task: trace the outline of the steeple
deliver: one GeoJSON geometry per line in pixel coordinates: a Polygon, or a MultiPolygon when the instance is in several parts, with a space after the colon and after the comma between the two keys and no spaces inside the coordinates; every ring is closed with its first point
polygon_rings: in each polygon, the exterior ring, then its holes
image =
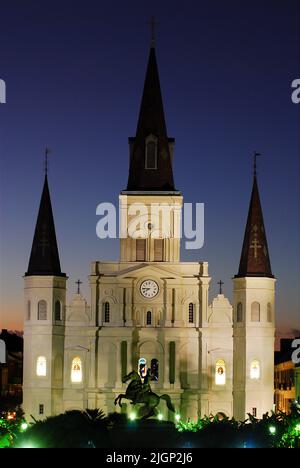
{"type": "Polygon", "coordinates": [[[58,276],[66,277],[65,273],[62,273],[61,270],[58,250],[53,215],[51,201],[48,184],[47,173],[46,173],[45,178],[36,225],[29,263],[27,273],[26,271],[25,276],[41,275],[58,276]]]}
{"type": "Polygon", "coordinates": [[[254,158],[254,176],[253,185],[249,209],[242,250],[238,274],[234,277],[268,277],[273,278],[271,268],[266,235],[257,181],[256,168],[256,157],[259,153],[255,153],[254,158]]]}
{"type": "Polygon", "coordinates": [[[154,42],[152,40],[143,93],[137,127],[136,136],[129,138],[130,150],[130,166],[128,183],[127,188],[128,191],[175,191],[174,184],[172,166],[172,151],[175,140],[172,138],[168,138],[165,120],[164,111],[159,78],[154,42]]]}

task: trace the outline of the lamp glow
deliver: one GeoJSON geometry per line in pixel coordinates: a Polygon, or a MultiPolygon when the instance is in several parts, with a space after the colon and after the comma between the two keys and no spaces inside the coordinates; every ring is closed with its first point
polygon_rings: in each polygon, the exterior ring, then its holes
{"type": "Polygon", "coordinates": [[[298,424],[295,426],[295,430],[298,432],[300,432],[300,424],[298,424]]]}
{"type": "Polygon", "coordinates": [[[175,417],[175,419],[178,423],[180,420],[180,414],[176,414],[175,417]]]}
{"type": "Polygon", "coordinates": [[[276,433],[276,427],[274,426],[270,426],[269,429],[269,431],[272,435],[276,433]]]}
{"type": "Polygon", "coordinates": [[[21,425],[21,430],[25,431],[28,427],[28,424],[25,422],[24,421],[21,425]]]}
{"type": "Polygon", "coordinates": [[[129,415],[129,419],[132,421],[134,421],[136,418],[136,414],[134,413],[130,413],[129,415]]]}
{"type": "Polygon", "coordinates": [[[160,412],[157,417],[159,421],[160,419],[160,422],[163,418],[163,416],[160,412]]]}

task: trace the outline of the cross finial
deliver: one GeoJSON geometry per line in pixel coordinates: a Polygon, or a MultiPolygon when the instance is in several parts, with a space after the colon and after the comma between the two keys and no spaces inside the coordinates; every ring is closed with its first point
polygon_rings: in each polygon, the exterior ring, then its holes
{"type": "Polygon", "coordinates": [[[47,175],[48,171],[48,156],[51,152],[51,151],[47,146],[45,149],[45,175],[47,175]]]}
{"type": "Polygon", "coordinates": [[[256,177],[257,173],[257,156],[259,156],[262,154],[256,151],[254,151],[254,177],[256,177]]]}
{"type": "Polygon", "coordinates": [[[151,37],[151,47],[155,47],[156,38],[155,37],[155,28],[158,23],[156,21],[154,16],[152,16],[148,24],[150,25],[151,37]]]}
{"type": "Polygon", "coordinates": [[[80,286],[82,283],[79,279],[74,283],[77,284],[77,294],[80,294],[80,286]]]}
{"type": "Polygon", "coordinates": [[[224,281],[223,283],[221,280],[217,283],[219,286],[219,293],[220,295],[223,294],[222,289],[222,285],[224,285],[224,281]]]}

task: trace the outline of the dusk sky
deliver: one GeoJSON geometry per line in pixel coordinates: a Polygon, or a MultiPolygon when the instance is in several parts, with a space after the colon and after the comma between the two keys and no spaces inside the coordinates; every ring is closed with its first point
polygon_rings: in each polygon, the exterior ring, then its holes
{"type": "Polygon", "coordinates": [[[229,0],[172,2],[110,1],[7,0],[0,3],[0,78],[7,83],[6,104],[0,104],[0,300],[1,328],[23,329],[23,276],[27,268],[43,183],[43,152],[46,145],[53,150],[49,160],[49,181],[62,269],[69,277],[68,286],[69,300],[76,289],[75,282],[79,277],[83,283],[82,290],[89,302],[88,274],[92,260],[117,260],[119,256],[119,240],[101,240],[96,237],[96,206],[103,201],[117,203],[119,192],[126,187],[129,163],[128,137],[135,133],[150,44],[149,18],[154,15],[158,23],[156,30],[156,50],[169,137],[175,137],[174,173],[176,188],[182,191],[186,202],[205,202],[205,244],[201,250],[182,250],[182,261],[208,261],[212,278],[210,301],[217,293],[217,281],[223,279],[225,296],[232,297],[232,277],[237,274],[252,184],[252,154],[255,149],[263,154],[258,161],[258,180],[273,273],[277,279],[276,311],[278,333],[300,333],[300,106],[291,101],[291,82],[300,76],[300,14],[298,1],[250,0],[239,1],[229,0]]]}

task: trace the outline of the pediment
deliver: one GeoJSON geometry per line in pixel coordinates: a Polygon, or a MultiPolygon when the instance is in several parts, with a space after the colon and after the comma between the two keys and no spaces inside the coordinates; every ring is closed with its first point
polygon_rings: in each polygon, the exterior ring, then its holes
{"type": "Polygon", "coordinates": [[[165,267],[160,265],[147,263],[143,263],[117,272],[113,275],[119,278],[130,277],[135,277],[137,273],[140,277],[141,274],[146,275],[152,275],[169,278],[173,278],[175,279],[181,277],[179,273],[165,267]]]}

